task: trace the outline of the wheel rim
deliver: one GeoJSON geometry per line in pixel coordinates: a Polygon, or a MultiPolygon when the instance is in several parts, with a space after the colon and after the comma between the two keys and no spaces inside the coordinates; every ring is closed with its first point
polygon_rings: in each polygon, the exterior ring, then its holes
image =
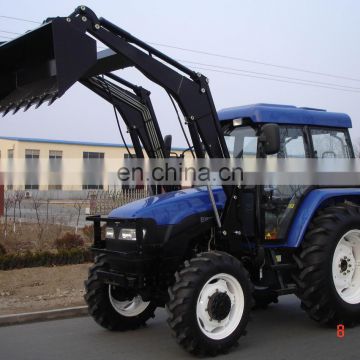
{"type": "Polygon", "coordinates": [[[148,306],[149,306],[150,302],[147,302],[143,301],[141,296],[139,295],[136,296],[130,300],[121,301],[116,299],[112,294],[112,287],[113,286],[109,285],[109,298],[110,302],[115,310],[121,315],[127,317],[133,317],[138,315],[145,311],[148,306]]]}
{"type": "Polygon", "coordinates": [[[360,230],[351,230],[342,236],[335,250],[333,259],[332,268],[333,279],[336,290],[339,295],[346,303],[353,304],[360,304],[360,230]]]}
{"type": "Polygon", "coordinates": [[[208,337],[215,340],[219,340],[228,337],[238,326],[243,316],[245,302],[243,290],[238,280],[231,275],[225,273],[221,273],[210,278],[203,287],[200,292],[197,303],[196,310],[197,322],[202,332],[208,337]]]}

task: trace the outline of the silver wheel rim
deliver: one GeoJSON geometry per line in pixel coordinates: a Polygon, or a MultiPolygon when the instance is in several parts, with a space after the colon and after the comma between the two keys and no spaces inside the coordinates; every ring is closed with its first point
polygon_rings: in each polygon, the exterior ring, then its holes
{"type": "Polygon", "coordinates": [[[135,296],[133,299],[124,301],[120,301],[113,297],[112,294],[112,287],[113,286],[109,285],[109,299],[111,304],[116,311],[121,315],[127,317],[133,317],[139,315],[146,310],[147,307],[149,306],[150,302],[145,302],[143,301],[141,296],[139,295],[135,296]]]}
{"type": "Polygon", "coordinates": [[[334,284],[337,292],[343,301],[349,304],[360,304],[360,230],[351,230],[344,234],[337,245],[334,253],[332,265],[332,272],[334,284]]]}
{"type": "Polygon", "coordinates": [[[220,273],[210,278],[202,288],[199,295],[196,308],[196,314],[199,327],[204,334],[211,339],[216,340],[224,339],[233,333],[238,326],[242,318],[244,310],[245,302],[243,290],[238,280],[231,275],[224,273],[220,273]],[[224,293],[230,298],[230,310],[227,316],[221,320],[212,319],[208,309],[209,305],[209,299],[217,293],[224,293]]]}

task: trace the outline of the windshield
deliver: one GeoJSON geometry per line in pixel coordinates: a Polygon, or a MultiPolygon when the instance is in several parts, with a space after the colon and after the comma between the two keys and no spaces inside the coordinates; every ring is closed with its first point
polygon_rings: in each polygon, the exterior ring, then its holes
{"type": "Polygon", "coordinates": [[[225,132],[225,139],[229,152],[230,156],[235,158],[252,157],[256,157],[257,151],[257,137],[255,131],[252,127],[248,126],[237,126],[239,127],[232,128],[225,132]]]}

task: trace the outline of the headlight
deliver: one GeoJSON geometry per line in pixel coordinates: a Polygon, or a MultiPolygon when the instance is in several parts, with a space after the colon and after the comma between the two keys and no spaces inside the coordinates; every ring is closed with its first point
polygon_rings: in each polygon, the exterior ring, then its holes
{"type": "Polygon", "coordinates": [[[108,227],[106,227],[106,232],[105,230],[106,236],[106,238],[113,239],[114,239],[114,228],[108,227]]]}
{"type": "Polygon", "coordinates": [[[136,241],[136,229],[122,228],[124,229],[120,229],[119,235],[119,239],[122,240],[127,240],[136,241]]]}

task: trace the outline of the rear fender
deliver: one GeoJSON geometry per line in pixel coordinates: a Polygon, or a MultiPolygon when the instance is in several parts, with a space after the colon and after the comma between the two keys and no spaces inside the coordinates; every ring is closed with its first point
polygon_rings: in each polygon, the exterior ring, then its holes
{"type": "Polygon", "coordinates": [[[310,192],[304,199],[300,205],[295,215],[289,230],[287,240],[285,247],[295,248],[300,246],[306,231],[311,221],[317,210],[322,208],[332,202],[340,202],[346,200],[354,202],[360,205],[360,188],[355,188],[337,189],[331,188],[333,189],[317,189],[310,192]]]}

